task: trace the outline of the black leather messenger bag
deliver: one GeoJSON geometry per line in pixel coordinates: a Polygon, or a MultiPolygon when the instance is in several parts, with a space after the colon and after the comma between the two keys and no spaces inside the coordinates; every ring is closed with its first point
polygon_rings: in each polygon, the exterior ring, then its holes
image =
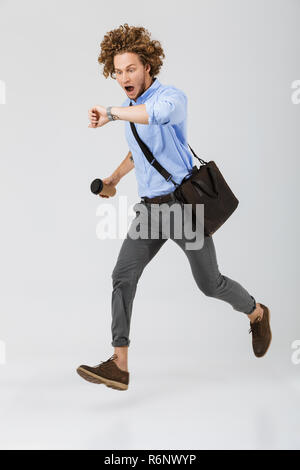
{"type": "Polygon", "coordinates": [[[178,200],[185,204],[192,204],[192,211],[194,218],[196,215],[196,204],[204,204],[204,234],[210,236],[217,231],[230,216],[238,206],[239,201],[230,189],[218,167],[214,161],[206,162],[197,156],[190,146],[189,147],[195,158],[199,160],[200,164],[199,169],[195,164],[192,169],[190,176],[179,184],[172,180],[173,176],[157,161],[145,143],[140,138],[133,122],[130,122],[131,129],[140,147],[149,163],[168,181],[172,181],[176,187],[174,194],[178,200]]]}

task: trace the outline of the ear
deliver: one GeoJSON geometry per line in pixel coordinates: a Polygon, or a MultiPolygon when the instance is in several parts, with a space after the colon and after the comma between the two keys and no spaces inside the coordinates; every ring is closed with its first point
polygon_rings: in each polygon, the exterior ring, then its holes
{"type": "Polygon", "coordinates": [[[149,72],[149,74],[151,70],[151,66],[148,62],[145,67],[145,71],[149,72]]]}

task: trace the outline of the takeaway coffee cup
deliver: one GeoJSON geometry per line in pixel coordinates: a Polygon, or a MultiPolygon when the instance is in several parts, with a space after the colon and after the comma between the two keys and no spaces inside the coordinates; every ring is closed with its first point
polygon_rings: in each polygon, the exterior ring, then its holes
{"type": "Polygon", "coordinates": [[[97,195],[101,194],[102,195],[111,197],[115,195],[116,193],[116,189],[114,186],[105,184],[101,179],[95,179],[91,184],[90,188],[92,192],[93,193],[97,195]]]}

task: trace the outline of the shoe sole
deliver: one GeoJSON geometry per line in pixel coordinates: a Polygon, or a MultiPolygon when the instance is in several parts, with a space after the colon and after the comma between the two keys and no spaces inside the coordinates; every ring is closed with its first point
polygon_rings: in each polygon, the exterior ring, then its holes
{"type": "MultiPolygon", "coordinates": [[[[257,355],[255,354],[256,357],[260,357],[259,358],[264,356],[267,352],[270,346],[272,339],[272,334],[270,324],[270,311],[268,307],[266,305],[265,307],[266,311],[267,311],[269,327],[270,329],[270,340],[266,350],[265,351],[262,355],[257,355]]],[[[264,312],[265,314],[265,311],[264,312]]]]}
{"type": "Polygon", "coordinates": [[[115,381],[105,378],[79,367],[76,372],[84,379],[92,383],[99,384],[105,384],[107,387],[112,388],[118,390],[126,390],[128,389],[128,385],[120,382],[115,381]]]}

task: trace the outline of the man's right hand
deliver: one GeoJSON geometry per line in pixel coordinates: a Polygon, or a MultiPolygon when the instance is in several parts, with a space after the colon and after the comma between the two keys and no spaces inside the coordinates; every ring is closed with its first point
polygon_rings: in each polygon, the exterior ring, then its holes
{"type": "MultiPolygon", "coordinates": [[[[108,177],[103,179],[102,180],[104,184],[110,185],[115,187],[118,183],[119,182],[119,178],[113,175],[112,175],[108,177]]],[[[108,198],[111,196],[103,195],[100,192],[99,195],[99,196],[104,198],[108,198]]]]}

